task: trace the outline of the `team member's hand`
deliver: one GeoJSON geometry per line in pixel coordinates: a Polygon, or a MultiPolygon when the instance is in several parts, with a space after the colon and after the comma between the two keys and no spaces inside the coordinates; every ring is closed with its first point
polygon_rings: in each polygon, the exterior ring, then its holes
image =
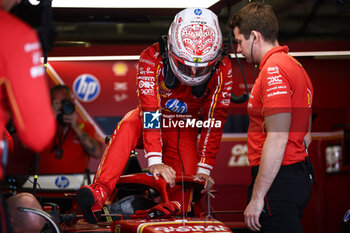
{"type": "Polygon", "coordinates": [[[61,109],[62,105],[60,101],[54,100],[52,104],[53,111],[56,117],[58,117],[56,116],[62,112],[61,109]]]}
{"type": "Polygon", "coordinates": [[[203,173],[199,173],[198,172],[197,177],[200,179],[204,181],[205,181],[204,189],[200,191],[202,192],[200,193],[204,193],[208,191],[206,190],[212,190],[212,188],[215,183],[211,176],[208,175],[203,173]]]}
{"type": "Polygon", "coordinates": [[[244,212],[245,222],[250,230],[255,231],[260,231],[261,227],[259,220],[260,215],[263,210],[264,205],[264,201],[263,199],[259,200],[252,199],[249,203],[244,212]]]}
{"type": "Polygon", "coordinates": [[[66,114],[63,115],[63,122],[70,125],[73,129],[77,127],[79,127],[78,124],[78,115],[76,111],[72,112],[74,113],[68,115],[66,114]]]}
{"type": "Polygon", "coordinates": [[[176,173],[170,166],[163,164],[156,164],[149,167],[150,172],[154,175],[155,180],[158,180],[158,176],[162,176],[169,185],[170,187],[171,188],[175,186],[175,181],[176,173]]]}

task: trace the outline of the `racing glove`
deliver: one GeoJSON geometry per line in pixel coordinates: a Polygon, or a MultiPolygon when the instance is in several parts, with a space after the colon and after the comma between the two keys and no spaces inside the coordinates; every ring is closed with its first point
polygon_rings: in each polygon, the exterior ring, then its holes
{"type": "Polygon", "coordinates": [[[168,201],[170,202],[161,203],[147,210],[139,210],[134,213],[136,214],[130,215],[130,218],[146,218],[150,219],[157,218],[170,218],[177,215],[181,213],[181,205],[179,202],[175,201],[168,201]]]}

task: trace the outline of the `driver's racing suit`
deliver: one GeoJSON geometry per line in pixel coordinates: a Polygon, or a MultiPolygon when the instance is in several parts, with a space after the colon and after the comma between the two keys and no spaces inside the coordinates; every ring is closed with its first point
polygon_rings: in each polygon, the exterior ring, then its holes
{"type": "MultiPolygon", "coordinates": [[[[210,174],[214,166],[221,139],[223,126],[226,120],[231,95],[232,81],[231,61],[226,57],[222,59],[220,64],[211,77],[203,97],[197,98],[192,93],[192,87],[180,83],[175,89],[167,89],[164,82],[163,64],[158,42],[143,51],[139,59],[137,77],[137,94],[141,104],[135,109],[126,114],[117,126],[106,148],[95,176],[95,182],[103,186],[109,196],[114,189],[119,177],[123,172],[131,151],[142,141],[149,167],[155,164],[163,163],[170,166],[176,171],[176,175],[194,175],[198,173],[210,174]],[[201,131],[199,145],[197,145],[197,139],[199,127],[201,131]],[[200,115],[202,121],[198,121],[200,115]]],[[[185,200],[182,200],[181,187],[176,186],[168,191],[169,200],[175,200],[182,204],[188,211],[191,198],[191,191],[186,191],[185,200]]]]}

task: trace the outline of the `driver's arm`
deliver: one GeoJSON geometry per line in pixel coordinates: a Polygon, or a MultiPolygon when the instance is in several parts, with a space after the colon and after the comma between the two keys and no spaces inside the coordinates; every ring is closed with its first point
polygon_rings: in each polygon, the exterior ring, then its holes
{"type": "Polygon", "coordinates": [[[158,44],[154,44],[142,52],[138,63],[137,80],[137,93],[141,106],[142,114],[141,116],[143,128],[143,141],[145,152],[145,156],[148,162],[148,166],[156,181],[161,175],[172,188],[175,184],[175,171],[169,166],[162,163],[162,154],[161,131],[161,120],[160,115],[161,111],[160,100],[160,96],[158,90],[158,79],[161,68],[160,64],[161,58],[158,52],[158,44]]]}
{"type": "Polygon", "coordinates": [[[231,64],[228,58],[224,58],[220,65],[211,78],[208,85],[209,94],[205,97],[204,104],[202,111],[204,120],[209,120],[214,123],[208,128],[202,128],[198,153],[198,165],[197,176],[206,180],[206,187],[213,184],[210,174],[215,165],[216,157],[220,146],[223,128],[227,118],[228,110],[230,103],[232,84],[232,77],[231,64]]]}

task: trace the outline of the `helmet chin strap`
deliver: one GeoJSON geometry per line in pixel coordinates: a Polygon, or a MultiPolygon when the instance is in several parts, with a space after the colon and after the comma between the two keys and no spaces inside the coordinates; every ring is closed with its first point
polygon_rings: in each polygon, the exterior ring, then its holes
{"type": "Polygon", "coordinates": [[[201,84],[197,86],[192,86],[192,93],[195,97],[199,98],[203,96],[205,92],[210,79],[210,77],[208,80],[201,84]]]}
{"type": "Polygon", "coordinates": [[[193,86],[192,89],[192,94],[198,98],[202,97],[204,94],[207,88],[207,86],[211,78],[215,72],[218,68],[220,64],[223,57],[220,53],[219,57],[220,56],[213,70],[211,71],[210,76],[204,83],[198,86],[193,86]]]}
{"type": "Polygon", "coordinates": [[[162,35],[159,39],[159,46],[163,63],[164,75],[165,78],[164,79],[165,86],[169,89],[175,89],[178,85],[179,82],[177,78],[173,72],[172,72],[168,55],[167,41],[168,37],[167,35],[162,35]]]}

